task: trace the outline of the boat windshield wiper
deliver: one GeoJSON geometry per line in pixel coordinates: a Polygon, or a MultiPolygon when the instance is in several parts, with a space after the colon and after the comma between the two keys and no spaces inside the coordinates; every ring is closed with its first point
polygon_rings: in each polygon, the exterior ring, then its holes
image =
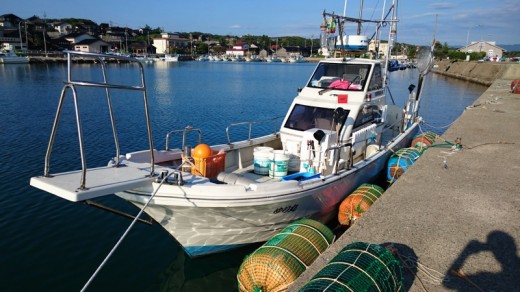
{"type": "Polygon", "coordinates": [[[327,89],[323,89],[318,92],[320,96],[321,95],[322,95],[327,92],[332,90],[333,89],[335,88],[325,88],[327,89]]]}

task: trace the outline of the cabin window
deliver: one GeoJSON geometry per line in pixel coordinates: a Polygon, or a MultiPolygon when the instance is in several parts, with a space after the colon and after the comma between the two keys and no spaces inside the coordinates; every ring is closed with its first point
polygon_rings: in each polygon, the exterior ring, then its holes
{"type": "Polygon", "coordinates": [[[380,64],[376,64],[374,68],[374,71],[372,76],[370,82],[368,90],[371,91],[381,89],[383,86],[382,81],[382,77],[381,68],[380,64]]]}
{"type": "Polygon", "coordinates": [[[371,65],[369,64],[332,63],[320,63],[316,69],[308,85],[310,87],[326,89],[331,88],[339,90],[344,90],[361,91],[364,89],[370,70],[371,65]]]}
{"type": "Polygon", "coordinates": [[[334,109],[309,106],[298,104],[296,104],[293,108],[284,126],[286,128],[296,130],[303,131],[314,128],[318,128],[322,129],[331,130],[333,125],[333,115],[334,109]]]}
{"type": "Polygon", "coordinates": [[[369,105],[371,106],[365,106],[359,113],[356,119],[353,127],[354,129],[375,121],[376,121],[381,118],[381,111],[378,107],[374,105],[369,105]]]}

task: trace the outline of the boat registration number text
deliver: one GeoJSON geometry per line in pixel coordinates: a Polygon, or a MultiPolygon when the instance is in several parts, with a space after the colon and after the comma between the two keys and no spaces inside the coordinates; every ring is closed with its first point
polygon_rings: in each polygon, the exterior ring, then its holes
{"type": "Polygon", "coordinates": [[[296,204],[294,205],[288,206],[280,208],[278,208],[272,212],[274,213],[272,214],[285,213],[294,212],[298,208],[298,204],[296,204]]]}

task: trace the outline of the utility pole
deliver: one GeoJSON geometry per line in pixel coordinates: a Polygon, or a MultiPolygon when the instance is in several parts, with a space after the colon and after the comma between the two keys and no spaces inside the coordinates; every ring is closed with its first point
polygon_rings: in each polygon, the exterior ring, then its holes
{"type": "Polygon", "coordinates": [[[19,25],[19,29],[20,45],[20,50],[22,51],[23,49],[22,38],[21,25],[22,21],[20,21],[18,27],[19,25]]]}
{"type": "Polygon", "coordinates": [[[47,57],[47,53],[46,38],[46,14],[45,11],[43,15],[44,19],[44,24],[43,33],[44,45],[45,57],[47,57]]]}
{"type": "Polygon", "coordinates": [[[28,39],[27,26],[28,24],[26,20],[25,22],[25,26],[24,24],[25,28],[26,44],[26,48],[27,52],[29,50],[28,43],[28,39]]]}
{"type": "Polygon", "coordinates": [[[125,27],[125,41],[126,53],[127,55],[129,51],[128,48],[128,27],[125,27]]]}
{"type": "Polygon", "coordinates": [[[313,46],[313,39],[314,35],[311,35],[311,47],[310,56],[312,56],[313,46]]]}

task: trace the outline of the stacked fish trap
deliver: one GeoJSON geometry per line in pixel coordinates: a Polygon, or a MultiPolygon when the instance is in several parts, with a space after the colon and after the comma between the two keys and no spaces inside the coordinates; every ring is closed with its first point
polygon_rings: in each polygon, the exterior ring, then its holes
{"type": "Polygon", "coordinates": [[[405,173],[412,164],[420,157],[421,153],[419,150],[414,147],[408,148],[403,148],[394,153],[390,158],[388,162],[387,171],[387,180],[391,183],[395,182],[400,176],[405,173]]]}
{"type": "Polygon", "coordinates": [[[402,268],[401,264],[390,251],[380,245],[361,242],[355,242],[348,245],[336,256],[305,285],[299,290],[300,292],[319,291],[332,291],[336,292],[341,291],[401,291],[403,284],[402,268]]]}
{"type": "Polygon", "coordinates": [[[440,136],[435,133],[431,132],[425,132],[418,135],[412,140],[411,147],[415,147],[416,148],[422,153],[429,147],[433,145],[435,141],[435,140],[440,136]]]}
{"type": "Polygon", "coordinates": [[[376,185],[364,183],[359,187],[344,200],[340,205],[338,213],[338,220],[341,225],[349,226],[354,223],[355,220],[362,216],[363,213],[367,211],[370,206],[383,194],[384,190],[380,187],[376,185]]]}
{"type": "Polygon", "coordinates": [[[245,258],[239,269],[237,277],[240,291],[284,291],[300,274],[304,272],[309,265],[332,244],[334,237],[333,232],[326,226],[319,222],[309,219],[302,219],[292,223],[251,254],[245,258]]]}

